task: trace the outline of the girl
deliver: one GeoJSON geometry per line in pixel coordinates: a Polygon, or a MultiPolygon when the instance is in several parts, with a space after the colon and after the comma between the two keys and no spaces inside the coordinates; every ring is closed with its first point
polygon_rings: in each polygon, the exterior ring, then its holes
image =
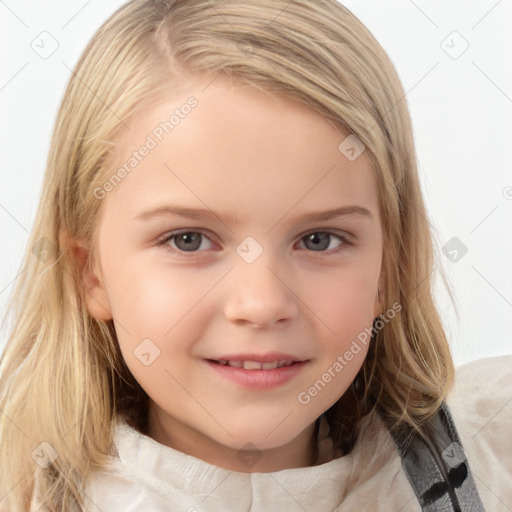
{"type": "Polygon", "coordinates": [[[468,364],[454,375],[452,359],[431,293],[432,245],[418,179],[410,121],[400,82],[386,54],[365,27],[337,1],[228,0],[224,2],[131,0],[104,23],[88,45],[71,78],[57,119],[40,206],[12,306],[15,324],[1,364],[0,507],[7,511],[210,511],[511,510],[509,439],[512,416],[509,357],[468,364]]]}

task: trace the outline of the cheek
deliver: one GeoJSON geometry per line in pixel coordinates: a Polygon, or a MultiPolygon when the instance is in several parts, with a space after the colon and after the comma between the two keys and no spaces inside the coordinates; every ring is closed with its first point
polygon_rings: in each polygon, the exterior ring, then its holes
{"type": "Polygon", "coordinates": [[[140,262],[126,258],[122,264],[110,270],[111,279],[108,284],[108,293],[121,348],[127,357],[133,357],[132,352],[144,339],[150,339],[162,353],[174,351],[179,353],[173,345],[173,340],[179,339],[179,348],[183,351],[192,345],[199,332],[202,319],[197,317],[200,311],[203,317],[209,316],[202,299],[214,285],[218,277],[210,274],[202,276],[192,276],[185,268],[164,269],[161,263],[148,261],[140,262]],[[183,330],[186,325],[187,337],[180,336],[183,330]]]}
{"type": "Polygon", "coordinates": [[[172,377],[177,378],[179,382],[184,381],[191,370],[190,356],[194,345],[201,336],[211,316],[214,307],[209,301],[204,299],[219,277],[212,272],[199,277],[196,270],[195,278],[183,268],[163,269],[161,264],[146,262],[142,264],[127,259],[111,273],[108,291],[115,323],[118,341],[123,358],[133,376],[153,400],[164,403],[171,394],[178,405],[189,398],[180,391],[180,387],[172,377]]]}
{"type": "Polygon", "coordinates": [[[329,279],[322,279],[308,297],[309,303],[314,305],[314,314],[320,319],[324,327],[319,332],[319,362],[298,397],[298,401],[311,413],[320,414],[333,404],[343,395],[353,381],[363,364],[367,354],[371,337],[371,332],[374,316],[374,302],[378,273],[362,266],[360,268],[342,269],[335,275],[330,275],[329,279]]]}
{"type": "Polygon", "coordinates": [[[316,286],[310,294],[310,304],[314,304],[314,311],[323,321],[335,340],[347,340],[347,336],[356,336],[359,331],[372,324],[374,317],[374,306],[377,281],[378,277],[377,272],[362,267],[358,268],[342,269],[335,275],[329,275],[316,286]]]}

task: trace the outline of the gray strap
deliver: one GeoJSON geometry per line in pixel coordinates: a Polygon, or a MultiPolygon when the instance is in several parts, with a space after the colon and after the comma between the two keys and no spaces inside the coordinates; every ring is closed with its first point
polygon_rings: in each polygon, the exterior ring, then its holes
{"type": "Polygon", "coordinates": [[[443,402],[439,411],[429,422],[427,426],[427,440],[422,439],[411,427],[405,427],[400,431],[391,433],[402,459],[403,468],[424,512],[485,512],[468,463],[464,450],[447,404],[443,402]]]}

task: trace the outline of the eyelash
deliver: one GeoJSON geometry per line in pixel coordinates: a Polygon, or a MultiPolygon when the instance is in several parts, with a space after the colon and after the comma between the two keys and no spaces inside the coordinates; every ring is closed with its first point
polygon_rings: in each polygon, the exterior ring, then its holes
{"type": "MultiPolygon", "coordinates": [[[[167,243],[179,235],[192,233],[193,234],[200,234],[209,240],[213,244],[214,242],[209,238],[207,234],[200,230],[190,230],[187,229],[183,230],[175,231],[167,234],[157,242],[157,246],[162,246],[167,251],[177,254],[183,255],[187,254],[194,255],[204,251],[185,251],[169,246],[167,243]]],[[[337,247],[328,251],[308,251],[313,253],[318,252],[319,254],[336,255],[343,250],[344,250],[349,246],[353,245],[347,238],[347,237],[336,232],[328,230],[320,230],[316,230],[310,231],[304,234],[300,237],[300,241],[309,235],[317,233],[327,234],[334,237],[338,238],[342,243],[337,247]]]]}

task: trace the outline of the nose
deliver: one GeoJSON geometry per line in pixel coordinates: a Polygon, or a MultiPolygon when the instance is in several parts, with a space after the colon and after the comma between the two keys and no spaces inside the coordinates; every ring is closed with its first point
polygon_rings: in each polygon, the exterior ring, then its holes
{"type": "Polygon", "coordinates": [[[228,285],[229,289],[228,296],[224,307],[225,317],[232,323],[260,328],[289,324],[297,315],[299,310],[296,296],[293,292],[293,286],[288,275],[280,275],[279,271],[269,267],[266,260],[260,257],[257,261],[249,264],[242,261],[234,271],[230,273],[228,285]]]}

